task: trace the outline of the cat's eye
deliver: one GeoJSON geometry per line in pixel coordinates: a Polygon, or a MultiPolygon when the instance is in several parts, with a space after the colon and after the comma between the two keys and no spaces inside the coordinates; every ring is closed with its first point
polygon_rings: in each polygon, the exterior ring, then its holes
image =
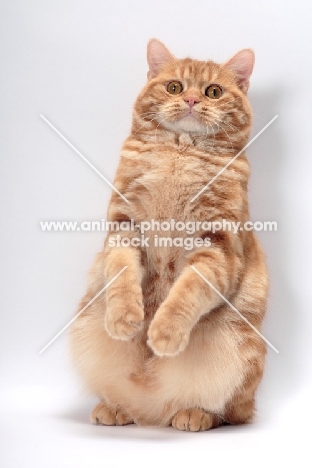
{"type": "Polygon", "coordinates": [[[177,81],[171,81],[167,86],[167,91],[171,94],[180,94],[182,92],[183,88],[181,83],[177,81]]]}
{"type": "Polygon", "coordinates": [[[216,85],[211,85],[207,87],[205,91],[205,95],[211,99],[219,99],[222,95],[223,94],[222,89],[220,86],[216,85]]]}

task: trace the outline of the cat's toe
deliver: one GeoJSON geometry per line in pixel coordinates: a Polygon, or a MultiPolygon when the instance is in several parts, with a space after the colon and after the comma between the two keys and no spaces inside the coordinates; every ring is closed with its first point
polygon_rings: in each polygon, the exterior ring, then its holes
{"type": "Polygon", "coordinates": [[[201,431],[205,431],[213,427],[214,427],[214,415],[197,408],[192,408],[194,409],[180,410],[173,416],[172,422],[172,426],[177,429],[185,431],[197,432],[201,431]]]}
{"type": "Polygon", "coordinates": [[[107,405],[105,402],[101,402],[96,405],[91,414],[90,417],[92,423],[98,425],[108,425],[110,426],[115,425],[119,425],[117,426],[132,424],[133,422],[132,418],[125,413],[121,410],[116,410],[107,405]]]}
{"type": "Polygon", "coordinates": [[[91,421],[93,424],[104,425],[116,425],[116,418],[115,413],[112,408],[111,408],[104,402],[99,402],[95,407],[92,412],[90,416],[91,421]]]}
{"type": "Polygon", "coordinates": [[[121,411],[117,411],[116,414],[116,425],[119,426],[133,424],[134,422],[133,420],[128,414],[121,411]]]}
{"type": "Polygon", "coordinates": [[[105,322],[105,326],[108,333],[113,339],[130,340],[142,329],[143,325],[144,314],[143,309],[139,306],[134,307],[129,307],[125,310],[120,308],[116,311],[108,310],[106,314],[105,322]]]}
{"type": "Polygon", "coordinates": [[[155,354],[161,357],[164,356],[172,356],[176,355],[185,349],[189,340],[189,335],[186,331],[170,326],[165,325],[161,326],[156,323],[152,323],[148,332],[148,344],[155,354]]]}

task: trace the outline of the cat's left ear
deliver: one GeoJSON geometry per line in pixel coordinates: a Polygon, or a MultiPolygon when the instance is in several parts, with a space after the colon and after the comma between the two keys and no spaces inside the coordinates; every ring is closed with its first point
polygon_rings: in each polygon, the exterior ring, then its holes
{"type": "Polygon", "coordinates": [[[148,42],[147,51],[147,59],[149,67],[149,70],[147,75],[148,79],[151,79],[158,75],[164,65],[175,60],[175,58],[165,46],[163,43],[156,39],[152,39],[148,42]]]}
{"type": "Polygon", "coordinates": [[[224,66],[230,69],[235,73],[236,77],[236,81],[239,88],[245,93],[246,93],[249,87],[249,80],[253,70],[255,58],[254,52],[250,49],[243,49],[232,57],[229,61],[226,62],[224,66]]]}

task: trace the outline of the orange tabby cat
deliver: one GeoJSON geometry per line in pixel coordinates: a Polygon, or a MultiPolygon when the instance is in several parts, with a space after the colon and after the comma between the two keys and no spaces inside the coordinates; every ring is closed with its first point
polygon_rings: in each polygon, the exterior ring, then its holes
{"type": "Polygon", "coordinates": [[[148,44],[148,81],[135,103],[131,133],[124,143],[114,185],[129,203],[113,191],[108,210],[108,220],[116,222],[114,231],[109,232],[102,252],[98,254],[90,272],[87,292],[80,305],[79,311],[112,279],[126,266],[127,267],[109,286],[75,321],[71,331],[71,347],[74,361],[88,388],[101,399],[91,414],[91,422],[108,425],[122,425],[134,422],[141,425],[171,425],[178,429],[194,431],[205,430],[225,423],[238,424],[252,421],[255,409],[255,392],[262,377],[266,347],[262,339],[224,300],[217,292],[229,300],[252,325],[259,329],[265,312],[267,292],[267,275],[262,251],[252,231],[204,230],[199,225],[192,237],[202,240],[190,249],[174,245],[157,245],[157,237],[186,238],[190,234],[174,228],[147,232],[148,244],[125,247],[116,244],[117,234],[128,242],[140,236],[139,229],[124,231],[118,230],[118,224],[133,219],[137,226],[146,221],[171,222],[226,221],[243,223],[249,219],[247,192],[249,165],[243,153],[196,198],[192,200],[247,143],[251,125],[251,109],[246,95],[254,62],[254,53],[248,49],[241,51],[223,65],[189,59],[177,60],[160,41],[153,39],[148,44]]]}

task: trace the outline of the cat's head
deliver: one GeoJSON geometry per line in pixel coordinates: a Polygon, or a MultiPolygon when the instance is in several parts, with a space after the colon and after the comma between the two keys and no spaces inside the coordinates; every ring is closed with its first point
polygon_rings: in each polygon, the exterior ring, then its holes
{"type": "Polygon", "coordinates": [[[221,131],[234,134],[234,129],[241,132],[250,127],[251,119],[251,111],[246,95],[249,85],[249,79],[253,69],[254,61],[254,52],[248,48],[239,52],[224,64],[220,65],[211,61],[206,62],[189,59],[176,59],[160,41],[153,39],[148,42],[147,57],[149,67],[147,84],[142,91],[138,98],[135,106],[134,117],[142,123],[141,129],[164,129],[179,133],[183,132],[201,134],[215,134],[221,131]]]}

